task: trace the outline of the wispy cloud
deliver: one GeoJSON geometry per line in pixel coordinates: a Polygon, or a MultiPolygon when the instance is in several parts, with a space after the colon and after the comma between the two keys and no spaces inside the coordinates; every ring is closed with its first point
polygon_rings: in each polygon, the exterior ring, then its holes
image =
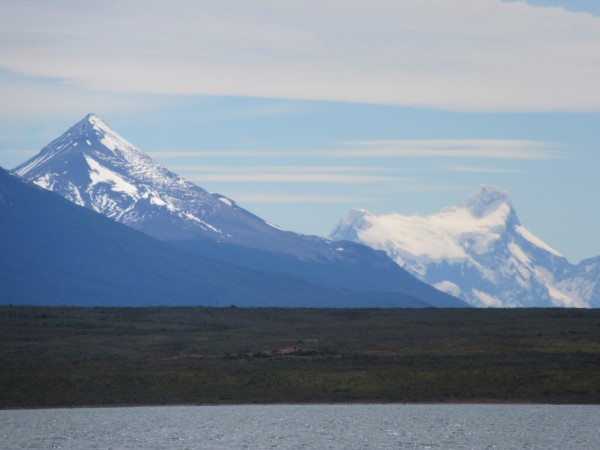
{"type": "Polygon", "coordinates": [[[450,172],[476,173],[506,173],[504,174],[513,173],[518,173],[523,172],[519,169],[505,168],[492,167],[480,166],[458,165],[449,165],[447,166],[440,166],[439,170],[450,172]]]}
{"type": "Polygon", "coordinates": [[[283,103],[271,104],[268,105],[258,106],[248,108],[243,108],[234,113],[235,117],[248,118],[274,117],[294,115],[311,113],[311,108],[306,103],[288,102],[283,103]]]}
{"type": "Polygon", "coordinates": [[[398,169],[391,167],[345,166],[328,165],[314,166],[289,165],[255,166],[214,166],[182,165],[170,167],[190,180],[199,183],[208,182],[238,182],[261,183],[319,183],[342,184],[382,183],[397,181],[399,173],[413,172],[413,169],[398,169]]]}
{"type": "MultiPolygon", "coordinates": [[[[596,84],[600,73],[600,19],[591,15],[573,13],[560,8],[540,8],[525,3],[496,0],[421,0],[350,2],[343,0],[283,2],[256,0],[232,0],[217,2],[182,0],[175,3],[153,2],[151,7],[141,0],[106,0],[100,3],[61,1],[12,2],[3,9],[0,21],[2,68],[41,80],[57,80],[64,86],[44,82],[41,90],[1,90],[10,100],[1,103],[22,109],[35,107],[37,97],[41,107],[48,108],[53,97],[73,106],[81,103],[78,97],[86,89],[100,103],[99,92],[116,94],[137,93],[188,95],[219,95],[361,102],[478,111],[600,110],[600,94],[596,84]]],[[[107,108],[118,104],[117,95],[106,95],[107,108]]]]}
{"type": "Polygon", "coordinates": [[[346,196],[312,195],[278,194],[262,194],[234,193],[230,195],[236,202],[245,203],[307,203],[318,204],[329,203],[336,204],[348,202],[370,202],[375,200],[368,198],[361,198],[346,196]]]}
{"type": "Polygon", "coordinates": [[[34,76],[24,76],[12,71],[3,70],[7,66],[0,63],[0,96],[3,100],[0,104],[0,118],[7,120],[18,118],[63,117],[69,120],[89,113],[90,104],[94,106],[94,111],[99,114],[120,113],[129,113],[146,110],[165,100],[154,96],[130,95],[126,93],[106,92],[78,87],[67,81],[58,79],[38,78],[34,76]]]}
{"type": "Polygon", "coordinates": [[[400,157],[423,158],[458,158],[481,159],[515,159],[522,160],[551,159],[559,157],[561,153],[557,150],[557,145],[548,142],[521,140],[371,140],[369,141],[354,141],[343,143],[348,148],[343,151],[338,151],[337,155],[341,157],[400,157]]]}
{"type": "Polygon", "coordinates": [[[279,165],[259,166],[219,166],[185,165],[176,165],[169,167],[179,173],[193,172],[200,173],[242,173],[246,174],[257,173],[274,173],[278,174],[285,173],[299,173],[306,174],[323,173],[327,174],[336,173],[354,173],[358,172],[377,173],[403,172],[410,171],[410,169],[396,169],[388,167],[343,166],[321,165],[323,166],[309,166],[289,165],[283,166],[279,165]]]}
{"type": "Polygon", "coordinates": [[[307,155],[307,152],[297,151],[283,151],[246,150],[231,150],[209,150],[187,151],[168,150],[148,151],[147,153],[154,158],[184,159],[197,158],[211,158],[215,157],[232,158],[264,158],[294,156],[302,156],[307,155]]]}
{"type": "Polygon", "coordinates": [[[321,183],[348,184],[371,183],[381,183],[395,180],[396,178],[389,176],[354,174],[324,173],[285,173],[279,174],[268,172],[266,173],[223,173],[201,174],[188,175],[186,178],[195,182],[231,182],[276,183],[312,183],[316,182],[321,183]]]}
{"type": "Polygon", "coordinates": [[[351,141],[341,143],[338,148],[315,150],[294,151],[286,150],[277,151],[247,150],[165,151],[148,152],[155,158],[209,158],[213,157],[232,158],[272,158],[301,157],[312,158],[316,157],[337,158],[449,158],[474,159],[525,160],[559,159],[562,155],[559,145],[549,142],[525,140],[479,139],[463,140],[385,140],[351,141]]]}

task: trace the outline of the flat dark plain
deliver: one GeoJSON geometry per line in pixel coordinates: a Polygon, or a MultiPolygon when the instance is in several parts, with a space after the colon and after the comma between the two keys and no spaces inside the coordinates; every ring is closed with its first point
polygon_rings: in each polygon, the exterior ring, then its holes
{"type": "Polygon", "coordinates": [[[325,309],[164,307],[150,308],[97,308],[0,306],[0,408],[144,405],[275,403],[427,403],[432,402],[600,404],[600,309],[325,309]]]}

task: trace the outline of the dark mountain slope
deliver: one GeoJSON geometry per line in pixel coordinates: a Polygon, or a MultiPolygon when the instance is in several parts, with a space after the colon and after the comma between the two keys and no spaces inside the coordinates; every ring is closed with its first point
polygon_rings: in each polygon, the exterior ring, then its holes
{"type": "Polygon", "coordinates": [[[27,184],[0,168],[0,304],[15,304],[101,306],[205,305],[214,306],[303,306],[307,307],[342,306],[430,306],[414,298],[397,294],[378,294],[326,289],[289,277],[263,273],[226,264],[187,253],[84,208],[74,205],[54,193],[27,184]]]}

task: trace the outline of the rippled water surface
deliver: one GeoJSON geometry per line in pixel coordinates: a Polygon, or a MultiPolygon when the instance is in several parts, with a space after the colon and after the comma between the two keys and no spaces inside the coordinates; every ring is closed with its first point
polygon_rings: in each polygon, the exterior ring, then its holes
{"type": "Polygon", "coordinates": [[[600,406],[508,405],[244,405],[230,406],[142,407],[27,410],[0,410],[0,447],[8,449],[30,448],[35,449],[61,448],[72,449],[96,448],[101,449],[194,449],[198,448],[215,449],[245,448],[258,449],[363,449],[367,448],[500,449],[583,449],[600,448],[600,406]]]}

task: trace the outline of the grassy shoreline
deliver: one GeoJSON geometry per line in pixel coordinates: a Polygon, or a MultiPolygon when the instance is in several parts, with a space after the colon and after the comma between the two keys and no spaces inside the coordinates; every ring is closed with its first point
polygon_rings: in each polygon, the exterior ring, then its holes
{"type": "Polygon", "coordinates": [[[552,309],[334,309],[218,308],[113,308],[15,307],[4,306],[0,308],[0,408],[253,404],[398,403],[485,403],[600,404],[600,310],[552,309]]]}

